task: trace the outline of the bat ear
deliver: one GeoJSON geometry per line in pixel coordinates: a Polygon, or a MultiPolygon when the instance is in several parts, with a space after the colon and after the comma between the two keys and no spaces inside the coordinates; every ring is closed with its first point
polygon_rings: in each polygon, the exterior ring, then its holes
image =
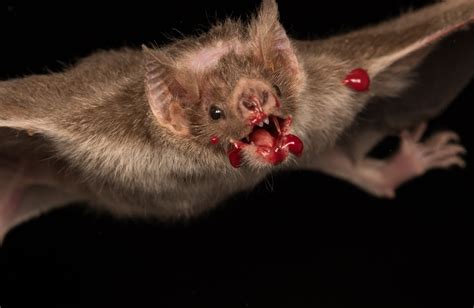
{"type": "Polygon", "coordinates": [[[272,69],[283,69],[298,76],[301,71],[294,48],[285,30],[279,21],[278,6],[274,0],[264,0],[257,15],[252,22],[249,30],[250,36],[257,49],[256,48],[257,55],[266,65],[272,69]]]}
{"type": "Polygon", "coordinates": [[[165,127],[175,134],[185,136],[189,134],[189,122],[185,110],[186,101],[188,97],[188,92],[178,80],[177,73],[172,61],[164,54],[157,50],[153,50],[143,46],[143,50],[145,59],[145,89],[147,98],[152,112],[161,126],[165,127]]]}
{"type": "MultiPolygon", "coordinates": [[[[404,88],[410,75],[434,48],[437,43],[451,34],[466,27],[470,22],[474,21],[474,6],[472,1],[462,0],[450,0],[403,16],[392,21],[348,35],[342,39],[346,47],[352,46],[353,50],[360,49],[361,58],[368,57],[362,60],[373,80],[373,93],[384,95],[397,95],[399,90],[404,88]]],[[[351,52],[352,57],[359,52],[351,52]]]]}

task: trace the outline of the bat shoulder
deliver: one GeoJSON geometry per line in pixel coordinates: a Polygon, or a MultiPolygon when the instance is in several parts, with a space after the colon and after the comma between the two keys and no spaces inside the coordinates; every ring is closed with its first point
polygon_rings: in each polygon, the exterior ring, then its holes
{"type": "Polygon", "coordinates": [[[99,50],[84,58],[78,61],[72,70],[79,74],[83,72],[87,74],[88,73],[99,75],[100,74],[107,74],[108,71],[112,74],[129,74],[133,71],[141,71],[144,66],[144,57],[141,49],[121,48],[122,49],[104,50],[99,50]]]}

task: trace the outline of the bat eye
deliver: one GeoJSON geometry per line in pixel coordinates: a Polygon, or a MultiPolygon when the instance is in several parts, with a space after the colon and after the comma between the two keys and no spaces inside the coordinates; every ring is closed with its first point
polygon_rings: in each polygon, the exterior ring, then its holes
{"type": "Polygon", "coordinates": [[[210,117],[214,120],[218,120],[224,117],[224,112],[219,108],[215,106],[211,106],[210,110],[209,111],[210,117]]]}
{"type": "Polygon", "coordinates": [[[280,96],[282,95],[282,93],[280,89],[277,85],[273,85],[273,87],[275,90],[277,95],[280,96]]]}

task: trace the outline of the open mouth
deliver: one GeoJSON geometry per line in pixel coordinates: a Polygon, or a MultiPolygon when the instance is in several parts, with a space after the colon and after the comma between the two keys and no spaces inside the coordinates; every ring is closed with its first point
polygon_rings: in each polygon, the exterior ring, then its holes
{"type": "Polygon", "coordinates": [[[297,136],[289,134],[292,121],[291,117],[284,119],[276,116],[270,115],[253,126],[251,133],[247,136],[238,141],[232,141],[230,149],[228,153],[229,159],[233,167],[238,168],[241,166],[241,151],[246,148],[255,154],[257,159],[273,165],[277,165],[281,163],[288,157],[289,153],[299,156],[303,153],[303,143],[297,136]]]}

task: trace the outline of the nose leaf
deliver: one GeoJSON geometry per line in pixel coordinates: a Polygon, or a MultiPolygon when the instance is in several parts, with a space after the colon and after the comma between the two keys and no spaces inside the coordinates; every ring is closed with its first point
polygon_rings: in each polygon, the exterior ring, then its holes
{"type": "Polygon", "coordinates": [[[247,99],[245,99],[242,101],[242,105],[248,110],[253,112],[253,111],[257,110],[258,104],[256,101],[247,99]]]}

